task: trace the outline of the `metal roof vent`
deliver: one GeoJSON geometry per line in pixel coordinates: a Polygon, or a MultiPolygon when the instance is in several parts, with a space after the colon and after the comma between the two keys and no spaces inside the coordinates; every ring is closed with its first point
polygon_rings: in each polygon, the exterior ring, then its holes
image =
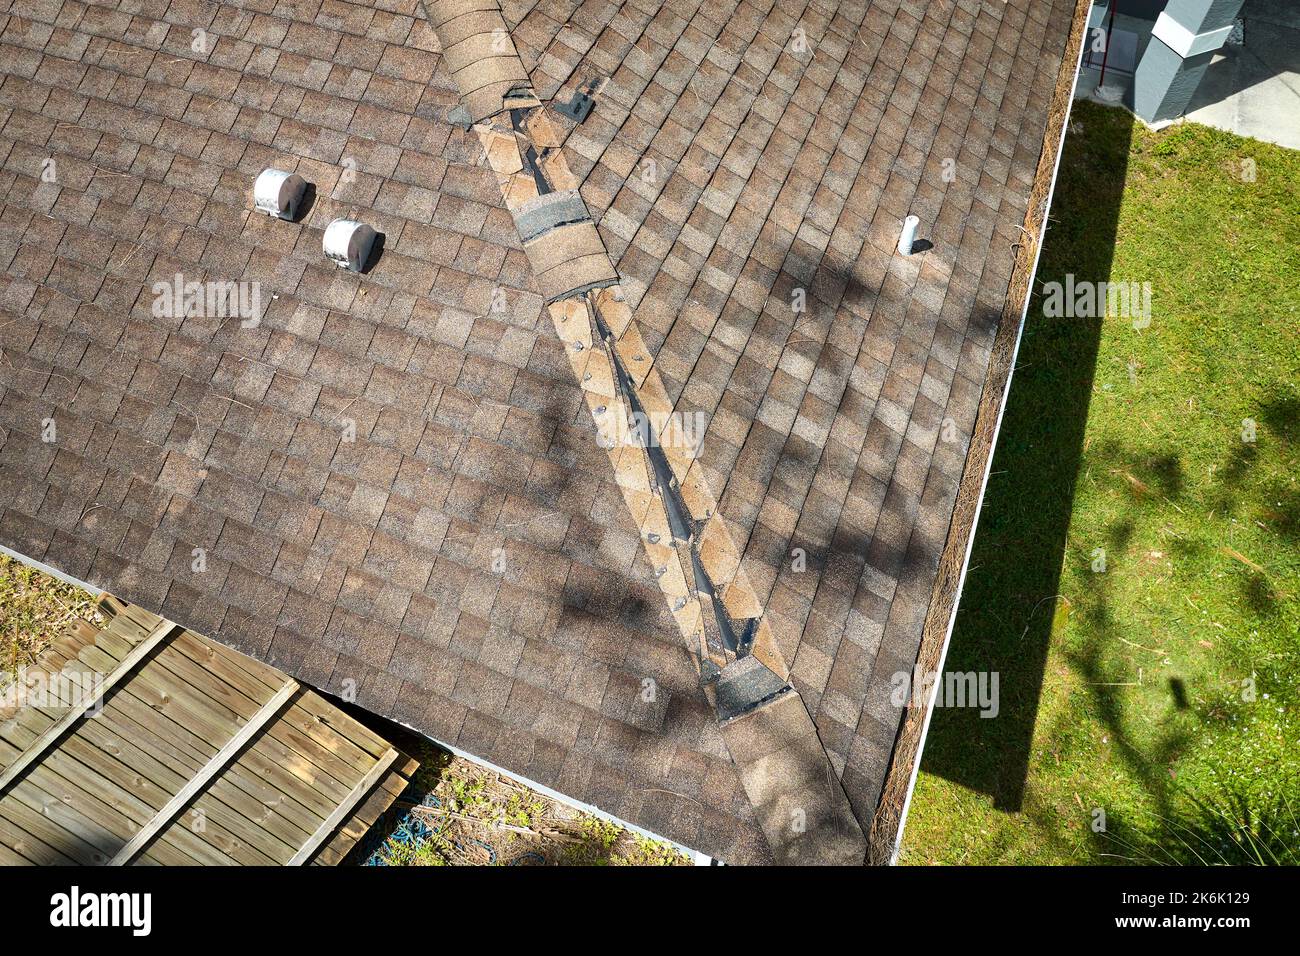
{"type": "Polygon", "coordinates": [[[329,224],[324,233],[323,242],[323,249],[326,256],[337,265],[359,273],[366,265],[371,253],[376,237],[376,231],[371,227],[358,221],[346,219],[336,219],[329,224]]]}
{"type": "Polygon", "coordinates": [[[255,208],[271,216],[290,221],[295,219],[302,199],[306,190],[306,182],[300,175],[268,167],[259,174],[254,185],[254,200],[255,208]]]}

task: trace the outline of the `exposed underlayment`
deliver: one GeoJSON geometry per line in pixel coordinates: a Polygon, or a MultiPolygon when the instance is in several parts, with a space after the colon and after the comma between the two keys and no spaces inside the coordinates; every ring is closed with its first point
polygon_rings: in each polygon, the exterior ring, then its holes
{"type": "Polygon", "coordinates": [[[0,542],[329,689],[356,687],[360,703],[469,753],[728,862],[860,862],[905,709],[889,700],[894,676],[915,663],[1043,145],[1051,96],[1074,10],[1073,0],[846,0],[778,5],[772,0],[589,0],[272,3],[267,11],[143,0],[138,11],[38,0],[21,16],[0,14],[1,261],[0,542]],[[382,254],[364,276],[332,268],[319,252],[323,226],[339,216],[364,220],[385,236],[382,254]],[[251,212],[250,183],[266,167],[299,173],[316,191],[299,223],[251,212]],[[167,306],[171,289],[211,280],[261,295],[258,315],[167,306]],[[898,223],[919,214],[929,252],[897,256],[898,223]]]}

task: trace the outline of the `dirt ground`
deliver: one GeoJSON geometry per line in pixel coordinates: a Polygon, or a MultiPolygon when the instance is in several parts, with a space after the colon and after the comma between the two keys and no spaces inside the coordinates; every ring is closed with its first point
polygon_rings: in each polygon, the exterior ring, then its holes
{"type": "Polygon", "coordinates": [[[422,763],[410,791],[375,828],[348,862],[372,865],[411,866],[484,865],[607,865],[662,866],[692,865],[693,860],[672,845],[649,838],[544,796],[508,777],[426,744],[414,754],[422,763]]]}

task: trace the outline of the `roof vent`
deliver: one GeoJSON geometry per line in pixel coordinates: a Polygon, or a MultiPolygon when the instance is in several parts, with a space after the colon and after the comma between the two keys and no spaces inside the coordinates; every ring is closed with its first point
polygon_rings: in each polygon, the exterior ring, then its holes
{"type": "Polygon", "coordinates": [[[324,233],[323,242],[323,249],[326,256],[337,265],[355,272],[361,272],[366,266],[376,239],[376,231],[371,227],[358,221],[346,219],[336,219],[329,224],[324,233]]]}
{"type": "Polygon", "coordinates": [[[254,185],[254,203],[256,209],[274,217],[291,221],[295,218],[306,189],[306,183],[302,177],[296,174],[272,168],[267,168],[259,174],[254,185]]]}
{"type": "Polygon", "coordinates": [[[898,252],[905,256],[909,256],[918,251],[917,246],[916,235],[920,220],[916,215],[908,215],[904,221],[898,245],[898,252]]]}

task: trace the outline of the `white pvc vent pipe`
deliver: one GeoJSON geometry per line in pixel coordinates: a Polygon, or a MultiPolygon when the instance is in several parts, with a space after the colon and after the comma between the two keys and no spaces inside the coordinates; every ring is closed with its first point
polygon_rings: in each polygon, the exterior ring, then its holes
{"type": "Polygon", "coordinates": [[[909,215],[904,222],[898,245],[898,253],[909,257],[913,252],[917,229],[919,225],[919,216],[909,215]]]}
{"type": "Polygon", "coordinates": [[[361,271],[370,255],[376,236],[375,230],[368,225],[354,220],[344,219],[336,219],[327,226],[323,238],[323,250],[326,256],[337,265],[355,272],[361,271]]]}
{"type": "Polygon", "coordinates": [[[254,200],[255,208],[271,216],[291,221],[295,218],[307,184],[300,175],[268,167],[260,173],[254,183],[254,200]]]}

